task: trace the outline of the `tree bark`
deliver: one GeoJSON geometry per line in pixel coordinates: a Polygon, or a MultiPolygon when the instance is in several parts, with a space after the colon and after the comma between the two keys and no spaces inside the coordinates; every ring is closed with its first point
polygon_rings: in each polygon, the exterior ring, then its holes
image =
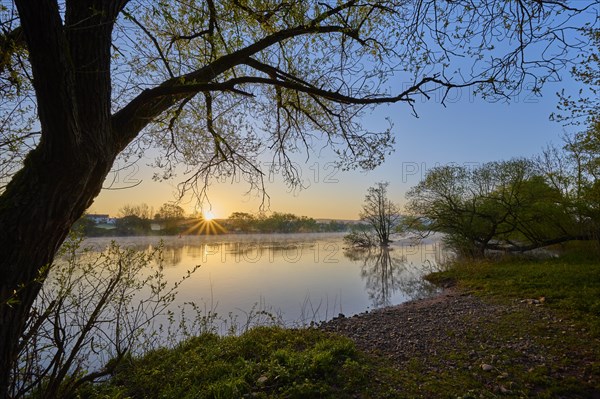
{"type": "Polygon", "coordinates": [[[48,272],[48,268],[75,221],[80,218],[98,194],[119,150],[113,139],[110,110],[111,85],[110,80],[110,50],[112,26],[120,2],[105,0],[67,2],[64,25],[56,1],[47,0],[36,2],[16,0],[29,52],[41,131],[40,143],[27,157],[21,170],[13,177],[0,199],[0,398],[9,398],[10,373],[18,354],[16,348],[33,303],[48,272]]]}
{"type": "Polygon", "coordinates": [[[99,192],[112,163],[109,159],[89,163],[73,162],[66,153],[64,160],[58,159],[50,162],[42,161],[40,149],[34,152],[27,159],[28,167],[23,169],[12,181],[0,199],[0,271],[2,277],[0,284],[0,397],[7,397],[10,370],[17,356],[16,348],[31,307],[46,276],[48,270],[45,266],[51,263],[55,254],[67,235],[72,225],[90,205],[93,199],[99,192]]]}

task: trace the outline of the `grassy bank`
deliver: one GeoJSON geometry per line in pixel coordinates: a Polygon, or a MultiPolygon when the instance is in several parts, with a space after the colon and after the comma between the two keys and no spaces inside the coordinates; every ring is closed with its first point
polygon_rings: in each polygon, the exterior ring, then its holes
{"type": "Polygon", "coordinates": [[[466,391],[464,398],[497,397],[532,398],[600,398],[600,263],[596,252],[577,250],[557,258],[543,259],[510,258],[494,261],[462,262],[445,271],[428,276],[429,281],[446,284],[456,284],[460,290],[482,297],[486,301],[505,306],[506,312],[500,317],[482,321],[468,333],[462,345],[440,353],[439,359],[452,360],[458,368],[441,376],[430,376],[429,384],[432,388],[432,396],[444,397],[442,389],[446,385],[450,397],[466,391]],[[475,350],[479,358],[488,358],[493,368],[490,372],[473,371],[471,358],[475,350]]]}
{"type": "Polygon", "coordinates": [[[127,359],[109,383],[94,387],[89,385],[81,397],[128,398],[246,398],[380,398],[393,397],[395,390],[389,384],[389,374],[394,370],[384,366],[379,362],[360,353],[349,339],[312,329],[304,330],[290,330],[274,327],[258,327],[238,337],[223,337],[207,334],[188,340],[172,350],[163,349],[151,352],[140,359],[127,359]]]}
{"type": "Polygon", "coordinates": [[[495,301],[500,301],[507,304],[519,300],[550,308],[570,319],[576,320],[586,325],[597,337],[600,333],[600,261],[598,253],[591,249],[579,248],[580,250],[568,252],[559,257],[544,259],[529,259],[521,257],[512,257],[495,261],[461,262],[454,265],[447,271],[432,274],[427,277],[429,281],[442,285],[457,285],[464,290],[495,301]]]}
{"type": "Polygon", "coordinates": [[[482,301],[500,310],[492,315],[484,312],[452,315],[460,327],[460,337],[449,337],[456,331],[447,331],[448,340],[437,341],[435,351],[416,355],[403,364],[393,363],[383,356],[378,357],[362,353],[350,339],[314,330],[288,330],[277,328],[257,328],[239,337],[221,337],[205,335],[192,339],[171,350],[158,350],[138,359],[127,359],[110,382],[99,386],[87,386],[80,397],[158,398],[479,398],[600,398],[600,263],[594,255],[579,251],[557,259],[535,260],[519,258],[480,262],[463,262],[446,271],[428,276],[434,282],[456,284],[463,293],[474,295],[473,302],[482,301]]]}

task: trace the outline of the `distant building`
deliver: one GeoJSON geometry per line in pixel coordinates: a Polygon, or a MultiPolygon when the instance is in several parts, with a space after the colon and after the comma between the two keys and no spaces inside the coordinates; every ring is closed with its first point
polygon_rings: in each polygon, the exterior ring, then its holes
{"type": "MultiPolygon", "coordinates": [[[[96,224],[109,224],[109,220],[111,219],[108,214],[88,214],[84,216],[89,220],[93,221],[96,224]]],[[[113,223],[114,225],[114,220],[113,223]]]]}
{"type": "Polygon", "coordinates": [[[112,218],[107,214],[89,214],[84,217],[94,223],[95,227],[103,229],[111,230],[116,228],[116,224],[117,220],[116,218],[112,218]]]}
{"type": "Polygon", "coordinates": [[[154,222],[153,221],[150,225],[151,230],[154,231],[160,231],[164,229],[165,227],[164,223],[154,222]]]}

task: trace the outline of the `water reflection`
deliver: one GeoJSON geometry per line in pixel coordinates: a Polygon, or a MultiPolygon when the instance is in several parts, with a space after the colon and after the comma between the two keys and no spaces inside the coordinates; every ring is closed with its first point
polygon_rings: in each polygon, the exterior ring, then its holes
{"type": "Polygon", "coordinates": [[[409,262],[403,251],[387,248],[378,248],[367,250],[358,250],[354,249],[346,250],[343,254],[350,260],[360,264],[360,274],[365,283],[367,293],[373,307],[378,308],[392,305],[394,296],[399,295],[409,300],[424,298],[432,295],[437,291],[436,287],[422,279],[422,268],[415,266],[414,262],[409,262]]]}
{"type": "Polygon", "coordinates": [[[175,266],[180,264],[183,258],[183,253],[184,247],[176,247],[171,246],[163,248],[163,256],[167,264],[170,265],[175,266]]]}
{"type": "MultiPolygon", "coordinates": [[[[307,311],[316,321],[325,320],[340,313],[351,315],[369,310],[429,296],[435,293],[435,288],[421,278],[432,269],[424,266],[434,266],[443,252],[438,243],[433,241],[419,245],[404,244],[401,240],[395,241],[390,249],[373,249],[369,251],[349,251],[344,248],[343,234],[271,234],[269,235],[250,234],[238,235],[163,237],[143,237],[125,237],[116,239],[122,248],[149,252],[161,244],[166,277],[170,281],[177,281],[196,265],[201,266],[187,282],[178,288],[177,304],[192,302],[214,308],[222,315],[248,310],[256,302],[263,302],[285,315],[286,322],[293,323],[303,318],[307,311]]],[[[95,238],[87,240],[85,246],[90,246],[100,253],[113,239],[95,238]]]]}

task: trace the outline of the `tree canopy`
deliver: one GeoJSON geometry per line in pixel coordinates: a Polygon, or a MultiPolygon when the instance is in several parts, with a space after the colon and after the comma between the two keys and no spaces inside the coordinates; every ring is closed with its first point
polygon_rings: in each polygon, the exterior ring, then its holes
{"type": "MultiPolygon", "coordinates": [[[[422,232],[442,232],[446,243],[459,254],[474,257],[484,256],[486,250],[525,251],[574,240],[597,240],[600,235],[597,203],[590,202],[585,190],[577,192],[570,190],[564,191],[553,183],[561,172],[556,169],[543,169],[539,163],[525,159],[515,159],[510,161],[492,162],[473,168],[455,165],[437,167],[428,172],[425,179],[407,193],[407,209],[413,219],[412,227],[422,232]]],[[[562,161],[570,154],[562,154],[562,161]]]]}
{"type": "Polygon", "coordinates": [[[152,146],[163,147],[163,156],[157,160],[157,178],[172,178],[178,163],[188,167],[180,189],[200,191],[210,176],[243,173],[255,188],[263,179],[255,158],[267,147],[273,150],[272,157],[285,165],[286,179],[297,184],[299,178],[287,154],[306,149],[323,139],[334,148],[345,168],[378,166],[392,147],[391,130],[376,133],[360,125],[360,116],[378,103],[403,102],[412,105],[416,97],[472,85],[484,96],[509,97],[529,78],[535,91],[567,67],[571,49],[587,46],[572,30],[595,21],[582,17],[596,5],[594,1],[578,3],[578,8],[559,1],[510,2],[489,0],[477,7],[469,2],[346,1],[338,3],[214,0],[190,4],[178,1],[159,2],[114,0],[47,2],[33,10],[25,4],[4,0],[1,6],[1,37],[0,88],[3,94],[2,173],[6,178],[19,169],[25,154],[39,143],[52,118],[69,143],[68,126],[94,130],[93,120],[110,117],[111,133],[103,138],[131,157],[152,146]],[[84,107],[70,107],[70,112],[63,111],[57,92],[74,102],[90,100],[90,119],[83,118],[84,107]],[[45,99],[54,101],[56,109],[44,111],[45,99]],[[35,109],[44,112],[38,120],[35,109]],[[41,65],[36,67],[38,52],[41,65]],[[102,58],[93,53],[103,51],[102,58]]]}

